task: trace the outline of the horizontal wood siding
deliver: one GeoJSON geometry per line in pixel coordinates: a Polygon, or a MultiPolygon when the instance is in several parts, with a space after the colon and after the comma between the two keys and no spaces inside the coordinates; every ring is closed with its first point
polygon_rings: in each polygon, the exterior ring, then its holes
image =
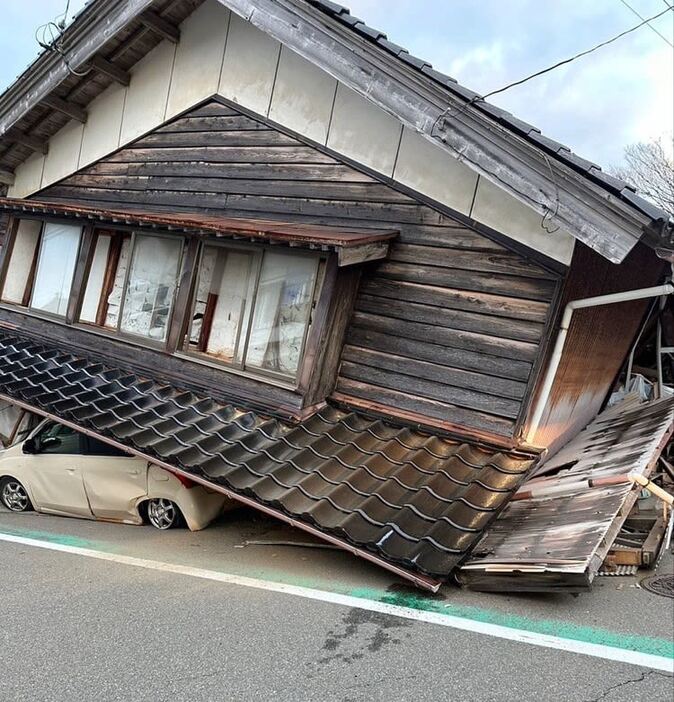
{"type": "MultiPolygon", "coordinates": [[[[35,196],[41,199],[174,212],[198,210],[235,216],[256,217],[330,225],[399,229],[400,233],[388,260],[365,267],[347,334],[336,387],[332,379],[310,386],[387,406],[394,412],[417,413],[437,421],[505,436],[512,436],[527,392],[558,283],[558,275],[474,230],[322,152],[232,108],[214,102],[197,109],[35,196]]],[[[321,399],[311,394],[307,405],[321,399]]]]}

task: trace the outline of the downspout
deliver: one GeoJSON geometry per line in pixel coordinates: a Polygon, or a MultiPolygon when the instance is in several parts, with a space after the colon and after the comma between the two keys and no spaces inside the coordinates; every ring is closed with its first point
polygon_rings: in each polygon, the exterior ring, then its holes
{"type": "Polygon", "coordinates": [[[532,444],[539,427],[543,414],[547,404],[562,356],[574,311],[580,309],[662,296],[674,294],[674,286],[669,283],[658,286],[575,300],[568,303],[565,307],[559,331],[546,373],[527,434],[527,443],[532,444]]]}

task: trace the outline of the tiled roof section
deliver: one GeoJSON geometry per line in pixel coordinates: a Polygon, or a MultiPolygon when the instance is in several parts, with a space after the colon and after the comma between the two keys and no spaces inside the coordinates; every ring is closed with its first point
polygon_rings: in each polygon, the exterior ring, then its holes
{"type": "Polygon", "coordinates": [[[213,400],[21,338],[0,334],[0,393],[121,444],[144,456],[193,474],[297,520],[298,525],[307,524],[404,569],[442,580],[464,559],[531,469],[536,459],[529,455],[499,452],[394,425],[354,412],[329,406],[295,426],[213,400]]]}
{"type": "Polygon", "coordinates": [[[362,20],[350,14],[350,9],[328,0],[306,0],[312,5],[364,37],[372,41],[385,51],[421,72],[436,83],[440,84],[454,95],[468,101],[476,100],[472,104],[475,109],[487,115],[503,126],[536,145],[542,150],[612,193],[655,221],[667,221],[671,218],[668,213],[657,207],[647,200],[637,195],[633,186],[602,171],[600,166],[577,155],[564,145],[541,134],[539,129],[519,119],[507,111],[483,100],[479,94],[459,84],[457,80],[434,69],[431,64],[410,54],[408,50],[389,41],[385,33],[370,27],[362,20]]]}

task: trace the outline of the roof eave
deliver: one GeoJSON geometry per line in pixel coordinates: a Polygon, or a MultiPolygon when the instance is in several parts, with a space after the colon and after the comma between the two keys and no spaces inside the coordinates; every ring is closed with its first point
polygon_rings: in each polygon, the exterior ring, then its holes
{"type": "MultiPolygon", "coordinates": [[[[84,64],[98,52],[104,44],[118,32],[134,20],[152,5],[153,0],[97,0],[85,8],[77,19],[64,33],[65,52],[69,65],[76,69],[84,64]]],[[[2,136],[48,96],[70,75],[68,67],[58,54],[51,52],[43,52],[0,97],[0,136],[2,136]]]]}
{"type": "Polygon", "coordinates": [[[553,213],[557,224],[613,262],[620,263],[639,240],[653,220],[597,184],[547,155],[542,149],[518,136],[479,110],[466,107],[466,101],[453,95],[448,89],[426,78],[418,69],[402,61],[394,60],[377,45],[303,0],[217,0],[222,4],[368,99],[476,171],[543,215],[553,213]]]}

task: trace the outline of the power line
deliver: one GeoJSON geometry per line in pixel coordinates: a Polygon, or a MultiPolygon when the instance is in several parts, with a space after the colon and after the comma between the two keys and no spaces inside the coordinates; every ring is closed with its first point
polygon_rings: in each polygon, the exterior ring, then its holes
{"type": "MultiPolygon", "coordinates": [[[[666,42],[670,47],[674,48],[674,46],[670,40],[666,37],[656,28],[648,22],[648,27],[656,34],[666,42]]],[[[624,6],[640,19],[646,21],[646,19],[625,0],[619,0],[624,6]]],[[[665,3],[669,6],[668,2],[665,3]]]]}
{"type": "Polygon", "coordinates": [[[559,67],[591,53],[635,31],[654,20],[662,16],[673,9],[673,6],[667,5],[667,9],[653,16],[646,19],[639,24],[587,50],[581,52],[567,59],[560,61],[555,64],[496,90],[490,92],[479,98],[474,98],[471,102],[473,103],[479,100],[485,100],[489,97],[503,92],[553,70],[559,67]]]}

